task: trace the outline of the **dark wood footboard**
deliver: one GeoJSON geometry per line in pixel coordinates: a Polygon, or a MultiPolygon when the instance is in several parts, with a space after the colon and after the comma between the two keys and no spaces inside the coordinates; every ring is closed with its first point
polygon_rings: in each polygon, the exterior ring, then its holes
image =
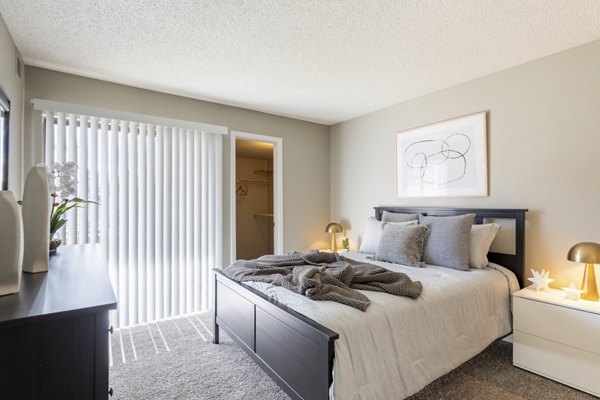
{"type": "Polygon", "coordinates": [[[240,284],[230,279],[220,269],[215,269],[215,288],[214,343],[219,343],[219,329],[222,329],[247,352],[260,367],[289,395],[294,399],[324,400],[329,398],[329,390],[332,380],[332,371],[334,352],[334,341],[340,337],[337,333],[300,314],[254,289],[240,284]]]}

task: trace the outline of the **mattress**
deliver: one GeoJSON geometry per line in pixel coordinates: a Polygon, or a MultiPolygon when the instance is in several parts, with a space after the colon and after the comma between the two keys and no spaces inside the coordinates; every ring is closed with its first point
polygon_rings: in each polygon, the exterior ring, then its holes
{"type": "Polygon", "coordinates": [[[402,272],[423,283],[423,292],[417,300],[378,292],[360,291],[370,298],[371,303],[365,312],[332,301],[314,301],[283,288],[260,282],[244,282],[287,306],[340,334],[335,344],[335,354],[333,370],[333,383],[330,389],[330,397],[336,400],[399,399],[412,395],[436,379],[452,370],[479,353],[495,340],[511,332],[511,294],[518,289],[518,281],[514,274],[502,266],[490,264],[488,269],[463,271],[428,265],[424,269],[374,261],[359,253],[346,253],[346,257],[382,266],[393,271],[402,272]]]}

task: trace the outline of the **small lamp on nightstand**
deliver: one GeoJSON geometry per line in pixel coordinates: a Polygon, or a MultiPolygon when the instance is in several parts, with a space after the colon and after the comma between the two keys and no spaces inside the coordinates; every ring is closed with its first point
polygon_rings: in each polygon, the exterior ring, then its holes
{"type": "Polygon", "coordinates": [[[600,244],[589,242],[582,242],[576,244],[569,250],[567,258],[571,261],[584,263],[586,264],[583,278],[581,298],[585,300],[595,301],[599,300],[598,290],[595,275],[594,264],[600,264],[600,244]]]}
{"type": "Polygon", "coordinates": [[[325,231],[331,234],[331,241],[330,250],[333,252],[337,252],[336,234],[339,233],[343,232],[343,228],[340,224],[335,222],[330,222],[327,226],[325,231]]]}

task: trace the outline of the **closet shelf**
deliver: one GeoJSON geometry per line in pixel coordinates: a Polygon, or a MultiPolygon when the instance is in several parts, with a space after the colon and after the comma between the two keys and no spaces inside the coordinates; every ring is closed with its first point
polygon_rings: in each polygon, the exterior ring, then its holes
{"type": "Polygon", "coordinates": [[[272,185],[273,183],[272,181],[260,180],[253,180],[239,179],[235,182],[238,184],[257,184],[268,185],[272,185]]]}

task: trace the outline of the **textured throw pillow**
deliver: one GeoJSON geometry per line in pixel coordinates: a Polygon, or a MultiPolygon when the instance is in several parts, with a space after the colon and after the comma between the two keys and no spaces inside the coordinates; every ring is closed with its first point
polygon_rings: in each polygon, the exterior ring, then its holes
{"type": "MultiPolygon", "coordinates": [[[[387,224],[373,217],[369,217],[366,222],[366,226],[359,252],[364,253],[375,254],[385,225],[387,224]]],[[[405,225],[413,225],[419,223],[416,219],[415,221],[410,221],[404,222],[394,223],[392,224],[405,225]]]]}
{"type": "Polygon", "coordinates": [[[419,223],[429,225],[431,231],[424,250],[423,260],[428,264],[440,266],[465,271],[469,269],[470,233],[474,220],[476,214],[465,214],[465,215],[442,217],[432,216],[419,216],[419,223]]]}
{"type": "Polygon", "coordinates": [[[375,254],[375,259],[408,266],[422,266],[421,260],[425,244],[429,233],[429,229],[427,225],[416,225],[414,224],[408,225],[397,223],[387,223],[384,228],[383,233],[375,254]]]}
{"type": "Polygon", "coordinates": [[[470,236],[470,243],[469,266],[472,268],[480,269],[486,267],[488,263],[487,254],[493,241],[501,227],[501,225],[496,223],[491,223],[489,224],[474,224],[471,229],[470,236]]]}
{"type": "Polygon", "coordinates": [[[362,253],[366,253],[373,254],[376,252],[383,230],[384,224],[382,221],[379,221],[373,217],[369,217],[366,222],[366,227],[364,233],[359,251],[362,253]]]}
{"type": "Polygon", "coordinates": [[[392,212],[384,211],[382,216],[382,220],[384,223],[391,222],[401,222],[414,221],[418,221],[418,214],[396,213],[392,212]]]}

